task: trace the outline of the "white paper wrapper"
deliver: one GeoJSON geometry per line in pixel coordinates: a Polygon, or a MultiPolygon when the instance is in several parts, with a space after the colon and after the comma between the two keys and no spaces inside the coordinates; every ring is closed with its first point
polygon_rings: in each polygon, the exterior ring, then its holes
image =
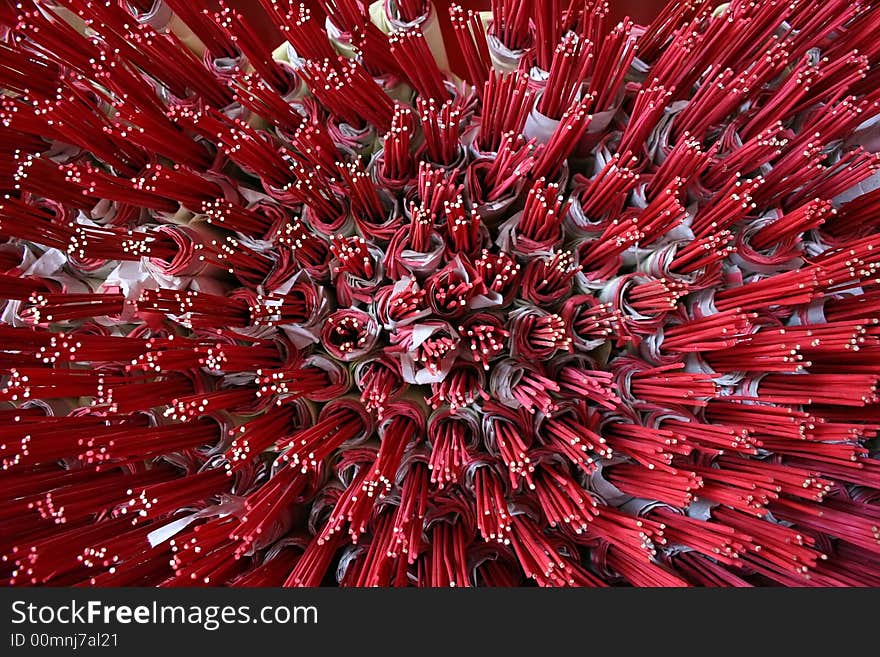
{"type": "MultiPolygon", "coordinates": [[[[358,303],[369,303],[373,296],[384,279],[385,275],[382,263],[383,254],[382,250],[375,247],[368,247],[368,251],[372,257],[374,264],[374,272],[372,278],[368,280],[353,275],[347,272],[341,272],[333,277],[339,303],[343,306],[352,306],[358,303]]],[[[333,260],[330,266],[332,272],[339,264],[338,260],[333,260]]]]}
{"type": "Polygon", "coordinates": [[[532,66],[529,72],[529,88],[535,91],[542,91],[546,86],[549,76],[549,72],[542,69],[537,66],[532,66]]]}
{"type": "Polygon", "coordinates": [[[613,119],[617,111],[617,108],[601,111],[593,114],[590,122],[587,127],[587,134],[596,134],[604,132],[608,127],[613,119]]]}
{"type": "Polygon", "coordinates": [[[324,402],[339,398],[348,392],[352,384],[352,376],[348,367],[343,366],[337,361],[321,354],[316,353],[304,358],[304,364],[318,368],[328,373],[332,385],[306,396],[310,401],[324,402]]]}
{"type": "Polygon", "coordinates": [[[343,32],[334,24],[329,16],[325,19],[325,28],[330,42],[338,53],[344,57],[349,58],[354,58],[357,52],[351,42],[350,36],[343,32]]]}
{"type": "MultiPolygon", "coordinates": [[[[305,60],[301,58],[294,48],[290,43],[286,41],[272,51],[272,59],[277,62],[287,65],[295,71],[299,69],[303,66],[305,60]]],[[[309,93],[304,84],[301,97],[309,93]]],[[[288,100],[294,100],[292,98],[288,100]]]]}
{"type": "Polygon", "coordinates": [[[189,224],[195,215],[193,213],[182,206],[175,212],[158,212],[153,214],[153,217],[157,220],[163,223],[172,225],[185,226],[189,224]]]}
{"type": "Polygon", "coordinates": [[[490,31],[486,34],[490,57],[494,68],[500,72],[504,73],[514,71],[518,69],[521,61],[527,51],[525,50],[512,50],[508,48],[495,36],[490,31]]]}
{"type": "Polygon", "coordinates": [[[346,123],[337,123],[331,118],[326,127],[336,147],[352,156],[371,156],[379,142],[375,129],[371,125],[364,128],[355,128],[346,123]]]}
{"type": "Polygon", "coordinates": [[[627,293],[631,287],[650,282],[651,279],[634,274],[627,274],[610,280],[600,292],[599,297],[601,302],[610,304],[614,308],[620,310],[624,321],[631,328],[637,328],[641,326],[649,330],[653,331],[656,324],[660,321],[664,314],[663,312],[653,316],[645,315],[637,311],[628,301],[627,293]]]}
{"type": "Polygon", "coordinates": [[[678,240],[659,246],[649,251],[640,254],[641,259],[637,265],[637,271],[643,272],[659,278],[668,278],[679,281],[690,286],[700,286],[702,281],[712,274],[705,268],[686,274],[680,274],[669,269],[677,254],[678,248],[686,246],[690,240],[678,240]]]}
{"type": "MultiPolygon", "coordinates": [[[[118,287],[128,301],[136,301],[145,289],[158,289],[160,285],[143,266],[141,262],[121,262],[105,279],[105,287],[118,287]]],[[[122,317],[123,321],[130,321],[133,317],[122,317]]]]}
{"type": "Polygon", "coordinates": [[[880,152],[880,113],[871,117],[858,126],[853,134],[844,144],[848,147],[861,146],[871,152],[880,152]]]}
{"type": "Polygon", "coordinates": [[[466,196],[480,217],[481,223],[485,226],[494,226],[498,221],[506,216],[509,210],[519,200],[525,183],[524,179],[519,180],[516,184],[499,198],[489,201],[482,200],[486,197],[481,185],[480,172],[485,170],[497,156],[497,154],[480,152],[470,143],[468,150],[470,157],[470,162],[465,173],[465,182],[466,196]]]}
{"type": "Polygon", "coordinates": [[[426,308],[401,321],[396,321],[392,320],[388,317],[387,304],[398,295],[411,287],[417,290],[419,289],[418,284],[413,277],[407,276],[403,276],[394,283],[389,292],[383,292],[376,298],[374,306],[374,313],[384,329],[391,331],[398,327],[411,324],[431,314],[430,310],[426,308]]]}
{"type": "MultiPolygon", "coordinates": [[[[22,276],[36,276],[53,280],[72,293],[87,293],[92,291],[90,286],[83,281],[72,276],[63,270],[67,263],[67,255],[57,249],[51,247],[38,256],[34,255],[29,249],[24,249],[22,253],[22,261],[18,268],[22,270],[22,276]]],[[[20,313],[22,302],[17,300],[8,300],[0,315],[0,321],[15,327],[31,325],[20,317],[20,313]]]]}
{"type": "Polygon", "coordinates": [[[75,408],[75,400],[68,398],[57,398],[46,400],[31,399],[21,403],[21,408],[25,409],[34,408],[38,408],[44,412],[47,416],[52,416],[61,417],[69,415],[75,408]]]}
{"type": "Polygon", "coordinates": [[[842,193],[832,199],[833,203],[837,207],[862,195],[873,191],[880,188],[880,170],[866,179],[842,193]]]}
{"type": "Polygon", "coordinates": [[[436,437],[436,433],[439,427],[446,421],[461,422],[465,424],[469,430],[466,437],[466,447],[469,449],[476,449],[480,444],[482,440],[481,425],[481,414],[476,410],[472,408],[457,408],[454,413],[449,409],[441,407],[430,415],[427,421],[427,433],[429,441],[432,445],[436,437]]]}
{"type": "Polygon", "coordinates": [[[633,59],[630,69],[630,75],[636,80],[640,81],[645,79],[647,74],[650,70],[650,65],[636,56],[633,59]]]}
{"type": "Polygon", "coordinates": [[[367,170],[371,175],[372,179],[383,188],[405,197],[413,187],[413,183],[409,179],[403,180],[393,180],[383,175],[384,159],[384,149],[381,144],[378,149],[373,153],[367,166],[367,170]]]}
{"type": "Polygon", "coordinates": [[[516,409],[520,408],[521,404],[513,396],[512,391],[522,378],[524,366],[512,359],[505,359],[495,364],[492,370],[491,377],[489,384],[489,389],[492,396],[506,406],[516,409]]]}
{"type": "Polygon", "coordinates": [[[702,357],[701,354],[695,353],[686,355],[685,362],[684,372],[695,374],[704,374],[711,375],[715,383],[724,388],[738,385],[745,375],[743,372],[730,372],[722,374],[716,373],[702,357]]]}
{"type": "Polygon", "coordinates": [[[761,228],[776,221],[782,215],[782,211],[774,210],[753,221],[737,235],[737,250],[728,256],[729,261],[740,268],[746,274],[756,273],[770,275],[799,268],[805,263],[800,256],[797,244],[793,242],[788,244],[778,243],[771,248],[769,253],[759,252],[753,249],[748,241],[751,236],[761,228]]]}
{"type": "Polygon", "coordinates": [[[524,136],[528,139],[536,139],[538,144],[546,144],[552,137],[561,122],[560,120],[552,119],[539,112],[537,108],[537,101],[526,119],[523,131],[524,136]]]}
{"type": "Polygon", "coordinates": [[[401,265],[410,272],[421,275],[427,275],[435,271],[442,261],[445,248],[445,243],[440,236],[435,233],[431,237],[431,250],[426,253],[422,253],[409,249],[404,249],[400,251],[399,258],[401,265]]]}
{"type": "MultiPolygon", "coordinates": [[[[826,298],[822,298],[813,302],[806,307],[799,307],[792,315],[789,319],[787,325],[790,326],[825,324],[827,320],[824,314],[824,305],[826,298]]],[[[860,287],[857,292],[848,291],[839,296],[846,296],[850,294],[864,294],[860,287]]]]}
{"type": "Polygon", "coordinates": [[[322,324],[321,340],[327,352],[333,357],[344,362],[355,362],[368,356],[378,341],[381,333],[381,329],[373,317],[361,310],[353,309],[339,310],[329,316],[322,324]],[[359,336],[360,343],[350,350],[344,352],[332,344],[334,325],[334,320],[343,321],[342,316],[346,318],[352,317],[359,322],[362,332],[359,336]]]}
{"type": "Polygon", "coordinates": [[[165,31],[174,15],[171,9],[167,6],[163,0],[154,0],[150,9],[145,12],[141,12],[130,3],[126,2],[127,7],[130,13],[134,15],[139,23],[148,25],[158,32],[165,31]]]}
{"type": "Polygon", "coordinates": [[[686,511],[688,517],[704,521],[710,520],[712,509],[719,505],[703,499],[699,499],[690,503],[686,511]]]}
{"type": "Polygon", "coordinates": [[[611,277],[615,276],[621,266],[621,260],[618,258],[611,261],[609,265],[600,270],[589,272],[589,276],[581,270],[575,277],[575,286],[577,290],[583,293],[591,294],[604,288],[611,277]]]}
{"type": "MultiPolygon", "coordinates": [[[[304,349],[309,346],[320,341],[320,336],[325,318],[329,312],[330,306],[326,296],[324,286],[314,286],[316,294],[316,303],[310,319],[304,324],[283,324],[278,326],[293,344],[299,349],[304,349]]],[[[300,280],[309,281],[306,271],[299,271],[271,293],[282,295],[288,294],[295,284],[300,280]]]]}
{"type": "Polygon", "coordinates": [[[202,510],[177,519],[147,534],[147,541],[152,548],[169,540],[184,530],[192,523],[202,518],[219,517],[242,514],[244,509],[244,499],[233,496],[224,496],[224,500],[220,504],[208,507],[202,510]]]}
{"type": "Polygon", "coordinates": [[[435,320],[430,320],[413,326],[411,340],[407,346],[408,350],[401,355],[401,370],[404,381],[411,384],[426,385],[443,381],[447,375],[458,354],[456,350],[452,351],[442,359],[437,370],[433,371],[415,360],[413,354],[420,345],[439,331],[447,333],[454,338],[458,337],[457,332],[446,322],[435,320]]]}
{"type": "Polygon", "coordinates": [[[590,237],[598,235],[604,230],[605,222],[604,220],[595,221],[584,214],[580,201],[575,194],[572,194],[569,205],[569,209],[564,222],[566,232],[581,237],[590,237]]]}
{"type": "Polygon", "coordinates": [[[406,22],[400,19],[393,0],[377,0],[369,6],[369,14],[373,22],[382,31],[387,34],[393,31],[416,27],[420,29],[431,52],[440,70],[446,72],[450,71],[445,45],[436,10],[433,3],[429,3],[429,8],[426,14],[411,22],[406,22]]]}

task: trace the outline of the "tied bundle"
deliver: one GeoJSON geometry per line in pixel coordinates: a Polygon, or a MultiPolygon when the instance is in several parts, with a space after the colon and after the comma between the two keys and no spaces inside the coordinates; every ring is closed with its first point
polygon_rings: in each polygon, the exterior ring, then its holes
{"type": "Polygon", "coordinates": [[[313,9],[289,0],[261,0],[259,7],[284,40],[277,44],[230,6],[177,0],[23,0],[0,10],[0,579],[7,585],[176,586],[521,586],[837,586],[880,585],[880,396],[880,122],[880,8],[852,2],[670,2],[652,24],[611,23],[605,1],[493,0],[488,14],[450,7],[451,31],[443,36],[433,2],[323,0],[313,9]],[[447,52],[460,53],[463,78],[448,71],[447,52]]]}

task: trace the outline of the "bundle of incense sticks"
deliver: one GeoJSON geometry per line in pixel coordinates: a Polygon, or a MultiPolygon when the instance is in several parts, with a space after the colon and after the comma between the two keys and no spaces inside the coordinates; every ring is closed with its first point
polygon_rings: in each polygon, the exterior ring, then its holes
{"type": "Polygon", "coordinates": [[[451,5],[448,43],[437,42],[437,6],[423,0],[322,0],[317,10],[289,0],[261,0],[258,7],[284,40],[277,44],[225,3],[22,0],[0,12],[0,579],[6,585],[177,586],[524,586],[880,586],[880,182],[877,8],[861,2],[670,2],[651,25],[610,21],[607,2],[492,0],[490,14],[451,5]],[[446,50],[460,50],[464,78],[445,69],[446,50]]]}

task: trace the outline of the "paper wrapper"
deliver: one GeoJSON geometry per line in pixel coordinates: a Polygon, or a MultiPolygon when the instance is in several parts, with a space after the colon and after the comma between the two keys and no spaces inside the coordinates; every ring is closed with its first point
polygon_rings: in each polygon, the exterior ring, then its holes
{"type": "Polygon", "coordinates": [[[511,359],[505,359],[496,363],[492,370],[489,386],[491,396],[509,408],[516,409],[522,408],[520,402],[513,396],[512,391],[519,383],[522,378],[524,371],[534,369],[528,364],[511,359]]]}
{"type": "Polygon", "coordinates": [[[335,217],[329,220],[319,218],[315,212],[308,206],[304,206],[302,213],[303,222],[313,227],[319,233],[326,236],[331,236],[340,235],[344,237],[354,236],[356,227],[355,223],[347,206],[335,217]]]}
{"type": "Polygon", "coordinates": [[[411,22],[401,21],[394,0],[377,0],[369,6],[369,14],[372,21],[383,32],[387,34],[397,30],[403,30],[416,27],[420,29],[431,52],[440,70],[445,72],[450,70],[445,44],[437,15],[437,11],[433,4],[429,2],[429,9],[427,13],[411,22]]]}
{"type": "Polygon", "coordinates": [[[450,336],[453,340],[458,340],[458,333],[446,322],[435,320],[429,320],[397,329],[392,339],[400,348],[401,371],[404,381],[411,384],[424,385],[443,381],[459,353],[455,350],[450,351],[438,364],[436,368],[428,366],[417,360],[416,355],[418,349],[426,340],[437,335],[450,336]]]}
{"type": "MultiPolygon", "coordinates": [[[[575,285],[578,290],[584,293],[589,294],[604,288],[609,280],[614,277],[621,268],[623,259],[621,255],[617,257],[609,259],[607,263],[600,268],[589,271],[580,271],[575,278],[575,285]]],[[[577,245],[578,246],[592,242],[595,238],[590,240],[586,240],[577,245]]]]}
{"type": "Polygon", "coordinates": [[[349,370],[338,362],[321,354],[312,354],[303,360],[304,365],[315,367],[327,373],[331,383],[326,388],[309,394],[305,397],[311,401],[326,402],[335,399],[346,393],[351,387],[352,380],[349,370]]]}
{"type": "Polygon", "coordinates": [[[402,320],[393,320],[390,315],[389,306],[397,296],[406,291],[411,290],[416,293],[421,289],[415,277],[403,276],[392,285],[383,287],[375,295],[373,304],[374,314],[382,325],[384,329],[391,330],[414,323],[430,315],[430,310],[426,307],[408,316],[402,320]]]}
{"type": "Polygon", "coordinates": [[[679,281],[687,285],[690,289],[695,290],[714,284],[717,279],[719,268],[703,268],[687,274],[681,274],[670,269],[672,263],[675,259],[678,249],[687,245],[689,241],[683,240],[678,240],[651,250],[638,263],[637,270],[658,278],[668,278],[679,281]]]}
{"type": "Polygon", "coordinates": [[[337,260],[331,261],[331,271],[338,271],[333,280],[337,297],[339,304],[345,307],[354,305],[358,303],[367,304],[372,301],[385,276],[382,262],[383,252],[375,247],[368,247],[368,251],[372,257],[374,264],[374,276],[368,280],[353,275],[341,269],[337,260]]]}
{"type": "MultiPolygon", "coordinates": [[[[845,146],[850,147],[861,146],[867,150],[875,153],[880,152],[880,113],[863,122],[856,130],[852,137],[846,141],[845,146]]],[[[880,170],[866,179],[833,198],[833,203],[837,207],[862,195],[880,188],[880,170]]]]}
{"type": "MultiPolygon", "coordinates": [[[[402,379],[400,360],[384,353],[378,353],[373,359],[366,361],[362,361],[354,365],[352,369],[352,377],[355,384],[359,390],[364,391],[371,374],[371,368],[378,366],[385,368],[394,373],[399,380],[398,384],[391,390],[386,401],[392,401],[405,392],[408,386],[402,379]]],[[[385,406],[376,409],[380,418],[384,416],[385,412],[385,406]]]]}
{"type": "Polygon", "coordinates": [[[389,178],[383,174],[384,150],[380,147],[372,156],[367,170],[371,175],[374,181],[383,188],[396,193],[400,195],[404,195],[413,188],[410,180],[396,180],[389,178]]]}
{"type": "Polygon", "coordinates": [[[537,108],[538,102],[541,98],[537,97],[534,106],[527,117],[523,130],[523,134],[527,140],[535,139],[538,144],[546,144],[552,137],[562,121],[548,117],[541,113],[537,108]]]}
{"type": "Polygon", "coordinates": [[[552,255],[561,244],[563,236],[560,230],[558,237],[539,242],[534,241],[520,234],[519,227],[523,212],[516,212],[499,227],[496,243],[503,252],[515,254],[522,261],[538,257],[552,255]]]}
{"type": "Polygon", "coordinates": [[[652,334],[661,325],[667,312],[661,312],[651,315],[642,314],[633,308],[628,299],[627,294],[631,287],[652,282],[652,278],[635,273],[622,275],[610,281],[601,291],[599,297],[600,301],[608,304],[618,312],[626,329],[637,334],[652,334]]]}
{"type": "Polygon", "coordinates": [[[343,56],[350,59],[356,56],[357,50],[352,43],[350,34],[344,32],[337,27],[328,15],[325,21],[325,29],[330,42],[338,53],[343,56]]]}
{"type": "Polygon", "coordinates": [[[775,244],[766,251],[758,251],[751,246],[749,239],[752,235],[763,227],[774,222],[782,215],[781,211],[775,210],[753,221],[743,230],[738,233],[736,241],[737,250],[729,256],[730,261],[747,273],[772,274],[799,268],[805,263],[800,255],[802,251],[800,240],[789,240],[775,244]]]}
{"type": "Polygon", "coordinates": [[[352,309],[348,310],[339,310],[328,317],[322,328],[321,341],[326,351],[333,357],[346,362],[356,361],[367,356],[376,345],[380,335],[381,329],[373,318],[368,314],[359,310],[352,309]],[[338,340],[334,336],[334,327],[344,320],[356,320],[360,327],[359,340],[360,344],[355,345],[350,351],[343,351],[337,345],[338,340]]]}
{"type": "Polygon", "coordinates": [[[503,73],[512,72],[518,70],[521,62],[527,51],[525,50],[513,50],[506,47],[495,35],[488,31],[486,35],[490,58],[495,69],[503,73]]]}
{"type": "Polygon", "coordinates": [[[125,1],[128,11],[136,18],[139,23],[148,25],[158,32],[164,32],[169,26],[174,15],[171,9],[167,6],[163,0],[153,0],[152,5],[147,11],[142,12],[133,4],[125,1]]]}
{"type": "Polygon", "coordinates": [[[497,454],[498,448],[495,426],[495,422],[501,422],[509,424],[514,428],[526,447],[530,447],[534,440],[532,424],[529,414],[522,409],[515,410],[508,406],[488,401],[482,408],[481,426],[487,450],[492,454],[497,454]]]}
{"type": "Polygon", "coordinates": [[[589,352],[599,347],[609,339],[600,333],[583,335],[574,328],[578,316],[585,310],[593,308],[601,304],[595,296],[589,293],[588,295],[575,295],[568,298],[561,309],[560,313],[567,327],[574,347],[582,351],[589,352]]]}
{"type": "Polygon", "coordinates": [[[486,168],[491,167],[491,160],[495,158],[495,154],[484,154],[472,162],[468,166],[465,173],[465,187],[468,193],[468,197],[474,205],[481,220],[487,226],[494,227],[500,219],[504,218],[520,199],[525,182],[520,179],[511,190],[497,198],[490,199],[484,190],[481,176],[486,168]]]}
{"type": "Polygon", "coordinates": [[[380,195],[383,201],[387,203],[388,208],[387,213],[387,218],[381,223],[377,224],[369,220],[369,222],[358,216],[354,216],[354,221],[358,229],[363,237],[368,240],[381,243],[388,242],[400,230],[403,225],[404,215],[400,210],[396,201],[380,195]]]}
{"type": "MultiPolygon", "coordinates": [[[[21,271],[23,276],[34,276],[53,281],[63,290],[73,293],[85,293],[92,291],[87,284],[64,271],[64,267],[67,263],[67,256],[62,252],[53,248],[47,250],[37,256],[28,249],[24,248],[21,253],[21,261],[17,268],[21,271]]],[[[19,314],[22,309],[22,302],[18,300],[8,300],[0,315],[0,321],[15,327],[27,326],[31,324],[19,314]]]]}
{"type": "Polygon", "coordinates": [[[416,251],[409,247],[409,240],[410,230],[408,226],[403,226],[392,239],[387,248],[384,263],[386,271],[390,277],[397,279],[410,274],[414,274],[418,277],[425,277],[436,271],[443,259],[446,246],[442,238],[436,233],[432,233],[430,239],[430,250],[424,253],[416,251]]]}
{"type": "Polygon", "coordinates": [[[375,129],[370,125],[363,128],[355,128],[346,123],[338,123],[331,119],[326,126],[329,134],[338,148],[355,155],[369,155],[374,151],[378,141],[375,129]]]}

